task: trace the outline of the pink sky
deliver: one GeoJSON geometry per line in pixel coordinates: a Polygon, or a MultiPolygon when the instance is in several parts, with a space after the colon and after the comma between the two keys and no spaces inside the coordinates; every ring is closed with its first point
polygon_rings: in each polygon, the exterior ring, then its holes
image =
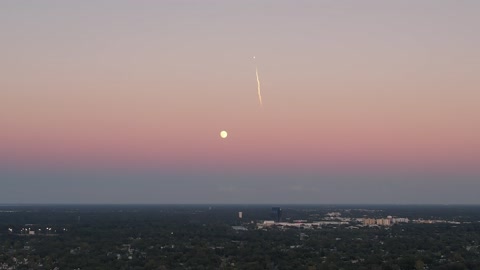
{"type": "Polygon", "coordinates": [[[0,31],[2,35],[0,75],[0,161],[18,167],[46,167],[91,168],[115,166],[122,167],[214,171],[218,170],[275,172],[318,171],[327,168],[343,171],[352,168],[389,168],[396,171],[423,168],[432,171],[478,171],[480,163],[480,54],[478,4],[472,0],[459,3],[427,1],[413,5],[400,1],[332,2],[301,1],[297,3],[278,1],[249,3],[214,1],[201,2],[168,1],[135,3],[102,1],[98,4],[57,2],[29,3],[7,1],[0,4],[0,31]],[[264,106],[260,107],[257,99],[254,54],[259,68],[264,106]],[[218,135],[224,129],[230,133],[224,141],[218,135]]]}

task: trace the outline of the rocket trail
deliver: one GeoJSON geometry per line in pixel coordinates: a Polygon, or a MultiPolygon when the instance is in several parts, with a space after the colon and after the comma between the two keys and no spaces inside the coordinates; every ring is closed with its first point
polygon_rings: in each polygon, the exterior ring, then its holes
{"type": "MultiPolygon", "coordinates": [[[[260,82],[258,72],[258,68],[256,65],[256,72],[257,88],[258,98],[261,106],[263,106],[261,93],[260,82]]],[[[255,55],[253,58],[255,59],[255,55]]]]}
{"type": "Polygon", "coordinates": [[[261,92],[259,77],[258,72],[258,68],[256,68],[256,74],[257,84],[257,88],[258,96],[260,104],[261,105],[263,106],[261,92]]]}

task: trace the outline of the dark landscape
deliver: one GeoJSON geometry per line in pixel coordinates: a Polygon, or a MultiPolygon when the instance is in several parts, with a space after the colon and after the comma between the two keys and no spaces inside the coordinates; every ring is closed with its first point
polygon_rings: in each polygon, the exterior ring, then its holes
{"type": "Polygon", "coordinates": [[[273,213],[271,205],[2,205],[0,209],[0,269],[480,269],[480,206],[432,205],[426,206],[400,205],[280,205],[280,217],[273,213]],[[383,225],[364,225],[367,220],[392,220],[393,224],[383,225]]]}

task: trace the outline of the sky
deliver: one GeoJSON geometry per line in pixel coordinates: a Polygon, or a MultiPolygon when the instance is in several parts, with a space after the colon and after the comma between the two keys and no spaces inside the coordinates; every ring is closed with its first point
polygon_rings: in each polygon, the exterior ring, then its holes
{"type": "Polygon", "coordinates": [[[7,0],[0,3],[0,203],[254,203],[277,204],[304,203],[334,204],[338,203],[447,204],[480,203],[480,49],[480,1],[272,1],[21,1],[7,0]],[[259,75],[263,105],[258,101],[256,67],[259,75]],[[226,140],[219,137],[222,130],[229,132],[226,140]]]}

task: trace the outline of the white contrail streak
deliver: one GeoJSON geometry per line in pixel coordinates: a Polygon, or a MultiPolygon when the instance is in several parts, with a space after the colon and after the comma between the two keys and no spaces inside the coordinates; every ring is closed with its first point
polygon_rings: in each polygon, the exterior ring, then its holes
{"type": "MultiPolygon", "coordinates": [[[[256,65],[256,74],[257,84],[257,88],[258,98],[261,106],[263,106],[261,93],[260,82],[258,72],[258,68],[256,65]]],[[[255,59],[255,55],[253,58],[255,59]]]]}

